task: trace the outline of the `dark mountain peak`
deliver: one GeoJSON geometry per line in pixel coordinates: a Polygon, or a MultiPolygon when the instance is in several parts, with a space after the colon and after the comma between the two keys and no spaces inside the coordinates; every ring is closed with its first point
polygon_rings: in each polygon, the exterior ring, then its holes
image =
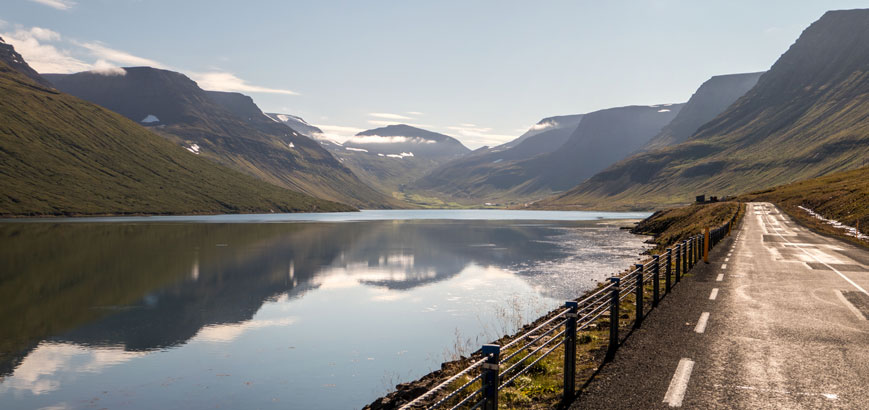
{"type": "Polygon", "coordinates": [[[376,136],[403,137],[416,137],[440,142],[445,141],[454,141],[460,144],[459,141],[452,137],[405,124],[396,124],[383,127],[372,129],[358,133],[357,136],[376,136]]]}
{"type": "Polygon", "coordinates": [[[442,134],[426,130],[405,124],[395,124],[361,132],[344,143],[345,147],[365,149],[373,153],[400,155],[404,153],[413,153],[415,157],[458,157],[471,151],[455,138],[442,134]]]}
{"type": "Polygon", "coordinates": [[[16,51],[12,45],[7,43],[0,36],[0,60],[14,70],[28,77],[39,84],[46,87],[53,88],[52,84],[38,73],[31,67],[26,62],[22,56],[16,51]]]}
{"type": "Polygon", "coordinates": [[[738,99],[753,87],[764,72],[720,75],[714,76],[704,82],[695,92],[676,117],[656,136],[646,145],[645,150],[677,144],[687,140],[704,124],[710,121],[723,112],[738,99]]]}

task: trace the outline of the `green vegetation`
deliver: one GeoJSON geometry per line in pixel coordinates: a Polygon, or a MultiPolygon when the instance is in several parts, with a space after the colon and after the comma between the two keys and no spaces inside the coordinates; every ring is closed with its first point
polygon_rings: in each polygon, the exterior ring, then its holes
{"type": "Polygon", "coordinates": [[[323,211],[349,211],[350,207],[281,188],[244,175],[193,154],[119,115],[82,100],[39,85],[0,62],[0,184],[0,216],[92,215],[103,214],[183,214],[323,211]]]}
{"type": "Polygon", "coordinates": [[[805,30],[793,46],[761,77],[756,86],[717,117],[703,126],[685,143],[637,154],[614,165],[564,194],[536,203],[540,208],[616,208],[652,209],[660,206],[691,203],[694,195],[734,195],[860,167],[869,155],[869,73],[866,69],[869,57],[869,10],[830,11],[805,30]]]}
{"type": "Polygon", "coordinates": [[[740,205],[736,202],[720,202],[708,204],[698,204],[658,211],[635,226],[630,232],[645,235],[653,235],[655,246],[651,253],[661,253],[668,247],[691,236],[702,233],[705,228],[714,228],[724,224],[740,211],[740,205]]]}
{"type": "Polygon", "coordinates": [[[869,246],[868,242],[858,240],[852,236],[845,235],[843,231],[816,219],[800,208],[800,206],[810,209],[829,219],[833,219],[852,227],[859,227],[859,231],[864,234],[869,233],[869,166],[850,171],[836,173],[822,177],[806,180],[740,196],[739,201],[762,201],[775,203],[791,216],[804,225],[814,230],[839,237],[864,246],[869,246]]]}

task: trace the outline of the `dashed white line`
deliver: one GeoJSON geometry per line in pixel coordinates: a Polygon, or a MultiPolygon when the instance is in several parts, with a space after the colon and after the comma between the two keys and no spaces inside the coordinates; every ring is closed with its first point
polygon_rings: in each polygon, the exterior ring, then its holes
{"type": "Polygon", "coordinates": [[[721,269],[724,270],[727,268],[727,264],[725,263],[726,264],[722,264],[721,269]]]}
{"type": "Polygon", "coordinates": [[[686,358],[682,358],[679,363],[667,390],[665,394],[663,402],[668,403],[670,407],[681,407],[687,387],[694,365],[694,361],[686,358]]]}
{"type": "Polygon", "coordinates": [[[724,277],[724,274],[722,273],[717,276],[716,281],[723,281],[724,277]]]}
{"type": "Polygon", "coordinates": [[[697,333],[704,333],[705,331],[710,314],[709,312],[703,312],[700,317],[695,327],[694,331],[697,333]]]}
{"type": "Polygon", "coordinates": [[[841,302],[861,320],[867,320],[865,316],[849,301],[843,295],[840,290],[834,289],[835,294],[837,295],[841,302]]]}
{"type": "Polygon", "coordinates": [[[716,300],[719,290],[718,288],[713,288],[710,294],[709,299],[710,300],[716,300]]]}
{"type": "Polygon", "coordinates": [[[730,258],[728,257],[726,257],[724,261],[727,262],[728,262],[730,258]]]}

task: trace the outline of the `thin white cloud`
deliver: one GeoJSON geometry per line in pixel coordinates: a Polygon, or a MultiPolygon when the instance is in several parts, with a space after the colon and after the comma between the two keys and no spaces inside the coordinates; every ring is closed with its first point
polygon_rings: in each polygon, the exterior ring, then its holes
{"type": "Polygon", "coordinates": [[[90,71],[94,73],[99,74],[110,76],[117,75],[121,76],[126,75],[126,70],[111,63],[104,60],[98,60],[93,66],[90,71]]]}
{"type": "Polygon", "coordinates": [[[501,144],[510,141],[516,136],[493,133],[493,128],[483,127],[468,127],[467,124],[459,124],[461,125],[447,127],[454,136],[458,137],[461,141],[470,147],[476,147],[486,145],[492,146],[501,144]]]}
{"type": "Polygon", "coordinates": [[[376,144],[399,143],[404,143],[427,144],[436,143],[436,141],[418,137],[396,136],[363,135],[365,136],[354,136],[349,138],[347,141],[360,144],[376,144]]]}
{"type": "Polygon", "coordinates": [[[89,70],[91,65],[71,55],[69,51],[59,49],[53,45],[43,43],[49,41],[58,41],[62,38],[57,32],[39,27],[33,27],[29,29],[18,28],[13,32],[5,32],[0,35],[20,53],[31,67],[41,73],[69,73],[89,70]]]}
{"type": "Polygon", "coordinates": [[[420,116],[425,114],[423,112],[413,111],[408,111],[407,114],[415,116],[420,116]]]}
{"type": "Polygon", "coordinates": [[[30,0],[30,1],[41,4],[60,10],[67,10],[71,8],[76,5],[76,2],[71,0],[30,0]]]}
{"type": "Polygon", "coordinates": [[[316,126],[323,131],[323,135],[316,137],[319,139],[325,139],[340,142],[346,141],[346,140],[363,131],[365,129],[354,127],[335,125],[325,125],[319,124],[316,126]]]}
{"type": "Polygon", "coordinates": [[[369,115],[373,117],[380,118],[395,120],[409,120],[413,118],[404,115],[389,113],[370,113],[369,115]]]}
{"type": "Polygon", "coordinates": [[[299,93],[291,90],[265,87],[249,84],[244,80],[229,72],[216,72],[210,72],[200,73],[190,72],[189,74],[199,85],[203,89],[218,91],[261,93],[292,95],[299,95],[299,93]]]}
{"type": "Polygon", "coordinates": [[[556,122],[552,121],[544,121],[546,122],[538,123],[536,124],[531,127],[531,130],[533,130],[537,131],[546,129],[557,126],[558,125],[556,122]]]}
{"type": "Polygon", "coordinates": [[[76,43],[76,44],[89,50],[91,54],[100,59],[121,65],[130,66],[148,66],[158,68],[165,68],[166,66],[154,60],[137,56],[123,51],[110,48],[100,43],[94,42],[89,42],[85,43],[76,43]]]}

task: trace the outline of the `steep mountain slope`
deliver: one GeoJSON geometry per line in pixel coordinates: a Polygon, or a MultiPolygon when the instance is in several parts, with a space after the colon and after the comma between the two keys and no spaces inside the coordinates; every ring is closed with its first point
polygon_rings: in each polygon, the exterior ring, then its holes
{"type": "Polygon", "coordinates": [[[118,114],[36,83],[0,61],[0,187],[0,216],[45,215],[209,213],[317,211],[348,210],[347,206],[314,198],[260,181],[189,153],[118,114]]]}
{"type": "Polygon", "coordinates": [[[290,114],[270,113],[266,113],[266,115],[276,121],[280,122],[298,132],[310,138],[317,140],[321,140],[325,138],[323,131],[319,128],[308,123],[303,118],[290,114]]]}
{"type": "Polygon", "coordinates": [[[43,87],[49,88],[53,88],[52,84],[36,72],[33,68],[29,66],[21,55],[16,51],[12,45],[8,44],[0,37],[0,62],[4,63],[10,68],[26,76],[43,87]]]}
{"type": "Polygon", "coordinates": [[[703,83],[692,96],[679,113],[665,128],[646,145],[645,149],[652,149],[677,144],[685,141],[689,138],[704,124],[710,121],[723,112],[740,97],[750,90],[757,82],[763,72],[736,74],[715,76],[703,83]]]}
{"type": "Polygon", "coordinates": [[[318,197],[364,207],[397,206],[396,201],[361,182],[349,169],[343,166],[316,142],[265,116],[249,97],[236,93],[207,92],[199,88],[197,84],[182,74],[146,67],[124,68],[124,75],[104,75],[88,72],[66,75],[51,74],[46,76],[58,89],[110,109],[151,128],[165,137],[195,153],[271,183],[318,197]]]}
{"type": "MultiPolygon", "coordinates": [[[[499,158],[491,161],[455,171],[450,169],[451,164],[440,168],[414,183],[413,188],[426,192],[434,192],[469,202],[487,201],[512,203],[541,197],[569,189],[598,171],[639,149],[675,117],[683,104],[669,104],[660,106],[631,106],[608,109],[586,114],[564,143],[557,147],[548,146],[543,153],[528,157],[525,153],[516,159],[508,160],[499,155],[487,154],[486,158],[499,158]]],[[[534,151],[527,146],[545,144],[546,132],[529,138],[501,155],[534,151]]]]}
{"type": "MultiPolygon", "coordinates": [[[[491,148],[483,148],[452,161],[443,164],[434,169],[420,181],[412,186],[420,186],[427,190],[451,192],[435,184],[439,181],[463,181],[471,175],[484,176],[496,172],[500,169],[512,166],[514,162],[528,159],[540,154],[548,153],[554,151],[560,147],[567,141],[582,119],[582,114],[544,118],[519,137],[507,143],[491,148]]],[[[473,198],[471,201],[484,198],[473,198]]]]}
{"type": "Polygon", "coordinates": [[[800,37],[759,80],[756,86],[719,116],[705,125],[687,142],[639,154],[618,163],[562,195],[542,201],[538,206],[561,208],[606,207],[647,208],[668,204],[690,202],[695,194],[731,195],[858,167],[869,155],[869,10],[830,11],[804,31],[800,37]]]}

